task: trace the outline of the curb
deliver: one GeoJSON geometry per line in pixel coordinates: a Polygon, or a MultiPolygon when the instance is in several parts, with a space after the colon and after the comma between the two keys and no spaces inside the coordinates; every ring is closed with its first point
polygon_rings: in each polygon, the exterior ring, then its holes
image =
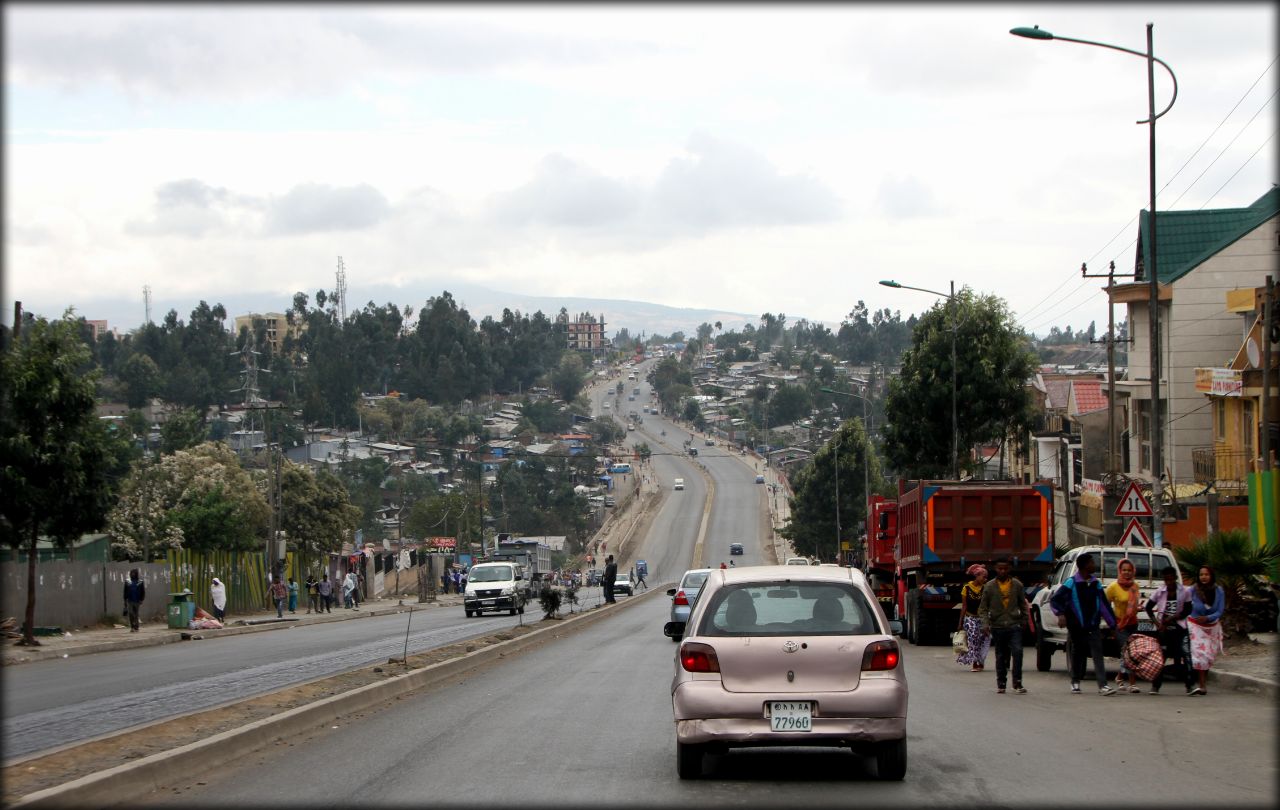
{"type": "Polygon", "coordinates": [[[537,630],[520,637],[498,643],[451,660],[432,665],[285,711],[278,715],[183,746],[20,797],[9,806],[16,807],[90,806],[101,802],[103,796],[110,795],[114,804],[139,798],[161,787],[163,781],[184,770],[186,762],[199,761],[204,769],[219,767],[272,743],[282,736],[303,732],[351,713],[384,707],[392,700],[465,673],[496,660],[553,639],[566,630],[577,631],[631,605],[663,592],[656,589],[619,603],[612,608],[599,608],[571,617],[560,624],[537,630]]]}
{"type": "MultiPolygon", "coordinates": [[[[16,666],[39,661],[121,650],[126,650],[165,645],[190,640],[198,640],[297,627],[309,625],[395,614],[407,611],[411,605],[371,609],[366,612],[314,619],[304,622],[275,622],[259,625],[244,626],[240,625],[210,630],[186,630],[154,635],[143,638],[126,638],[118,640],[91,643],[59,649],[36,649],[13,654],[26,656],[25,660],[4,662],[3,666],[16,666]]],[[[415,603],[413,607],[418,610],[419,605],[415,603]]]]}
{"type": "Polygon", "coordinates": [[[1280,695],[1280,683],[1266,679],[1238,673],[1210,669],[1207,679],[1207,683],[1220,686],[1225,689],[1258,694],[1274,699],[1280,695]]]}

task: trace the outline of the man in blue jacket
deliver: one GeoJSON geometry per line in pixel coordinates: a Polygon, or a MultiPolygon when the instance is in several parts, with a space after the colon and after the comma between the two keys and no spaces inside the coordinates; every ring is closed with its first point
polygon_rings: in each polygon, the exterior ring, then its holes
{"type": "Polygon", "coordinates": [[[1096,566],[1093,555],[1085,553],[1077,557],[1077,572],[1055,592],[1050,601],[1051,610],[1058,618],[1058,626],[1068,628],[1071,672],[1071,693],[1081,694],[1080,683],[1084,678],[1086,655],[1092,659],[1100,696],[1115,695],[1115,689],[1108,685],[1102,649],[1102,640],[1099,619],[1104,620],[1114,633],[1116,620],[1107,601],[1101,581],[1093,576],[1096,566]]]}

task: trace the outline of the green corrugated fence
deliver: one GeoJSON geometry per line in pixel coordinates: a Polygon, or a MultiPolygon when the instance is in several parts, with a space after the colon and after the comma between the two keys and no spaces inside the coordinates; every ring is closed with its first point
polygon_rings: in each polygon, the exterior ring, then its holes
{"type": "MultiPolygon", "coordinates": [[[[171,573],[171,587],[175,593],[185,589],[194,593],[196,604],[212,614],[210,588],[214,577],[219,578],[227,588],[227,615],[254,613],[268,608],[266,571],[263,554],[252,552],[202,552],[183,549],[169,551],[167,557],[171,573]]],[[[288,552],[284,569],[286,579],[294,574],[294,554],[288,552]]],[[[305,595],[300,595],[300,601],[305,605],[305,595]]]]}

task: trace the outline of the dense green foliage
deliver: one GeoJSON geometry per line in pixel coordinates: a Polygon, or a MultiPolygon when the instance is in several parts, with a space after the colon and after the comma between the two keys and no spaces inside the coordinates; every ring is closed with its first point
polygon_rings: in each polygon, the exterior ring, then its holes
{"type": "Polygon", "coordinates": [[[879,491],[883,486],[880,464],[872,449],[861,418],[846,421],[827,443],[822,446],[807,465],[792,480],[793,495],[789,522],[781,532],[792,544],[798,554],[833,560],[837,550],[837,486],[839,494],[839,537],[846,542],[860,536],[865,525],[867,509],[867,478],[872,491],[879,491]]]}
{"type": "Polygon", "coordinates": [[[1260,596],[1269,597],[1267,581],[1262,578],[1274,575],[1276,566],[1280,559],[1280,546],[1273,542],[1259,547],[1254,545],[1246,531],[1237,529],[1216,532],[1188,547],[1174,547],[1173,551],[1179,567],[1185,575],[1192,577],[1194,582],[1200,567],[1207,565],[1215,572],[1217,584],[1223,588],[1225,603],[1222,624],[1229,637],[1246,638],[1250,619],[1244,603],[1247,596],[1260,596]]]}

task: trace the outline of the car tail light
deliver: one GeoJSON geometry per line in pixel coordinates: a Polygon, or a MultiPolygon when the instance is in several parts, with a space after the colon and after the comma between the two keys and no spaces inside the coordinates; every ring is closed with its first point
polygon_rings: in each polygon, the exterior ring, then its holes
{"type": "Polygon", "coordinates": [[[681,647],[680,654],[681,665],[688,672],[720,672],[718,660],[714,648],[705,644],[694,642],[688,642],[681,647]]]}
{"type": "Polygon", "coordinates": [[[675,595],[673,604],[679,606],[688,606],[689,602],[687,598],[684,590],[679,590],[675,595]]]}
{"type": "Polygon", "coordinates": [[[868,645],[864,653],[862,671],[879,671],[896,669],[900,659],[900,651],[896,641],[888,640],[881,640],[868,645]]]}

